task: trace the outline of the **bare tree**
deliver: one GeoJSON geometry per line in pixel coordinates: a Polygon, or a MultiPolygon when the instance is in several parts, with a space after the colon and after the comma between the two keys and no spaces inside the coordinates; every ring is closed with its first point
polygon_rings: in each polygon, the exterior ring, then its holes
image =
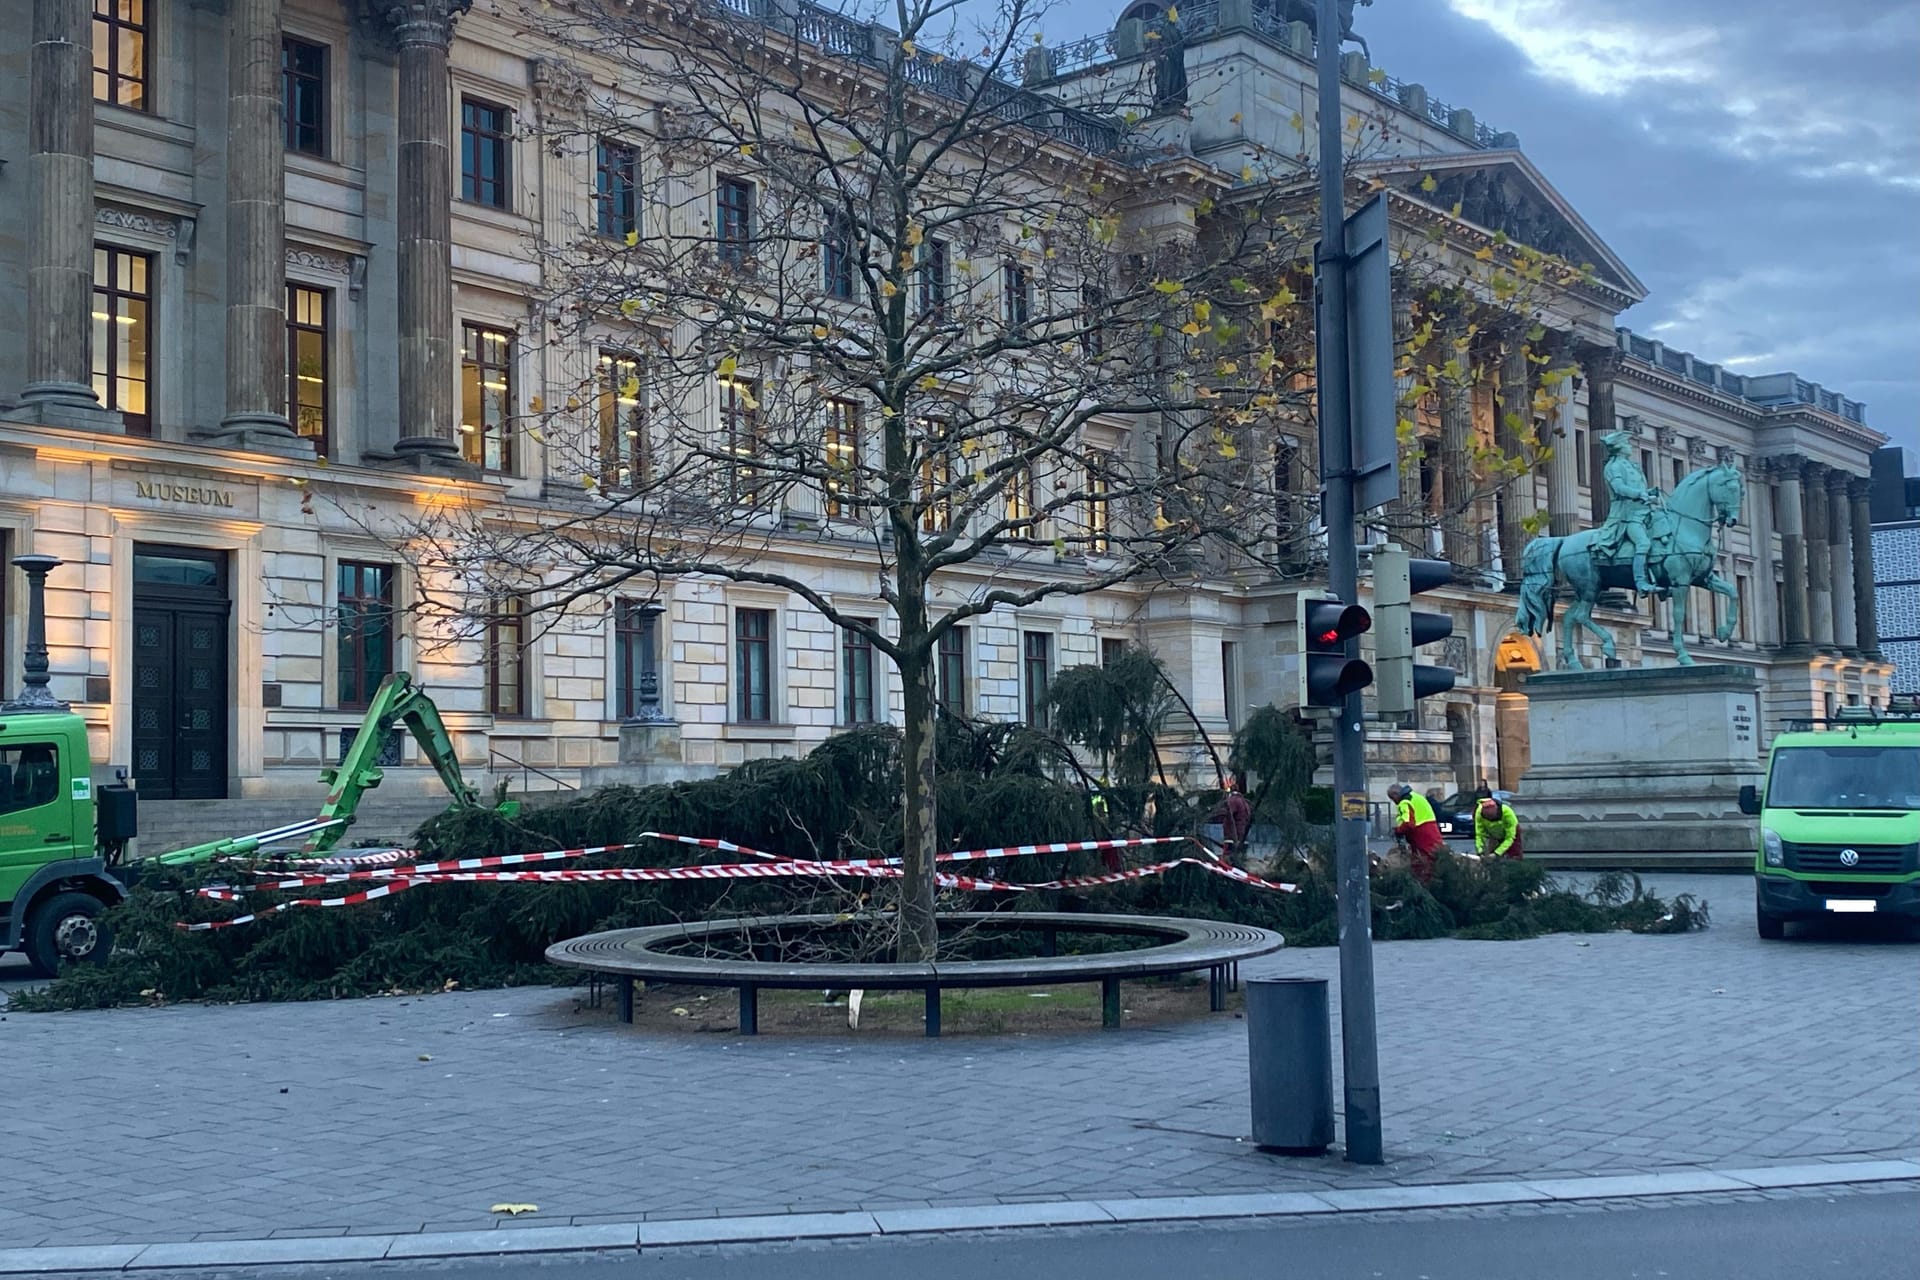
{"type": "Polygon", "coordinates": [[[1312,174],[1303,157],[1252,153],[1237,176],[1155,142],[1167,95],[1121,76],[1108,102],[1082,84],[1072,106],[1013,87],[1043,11],[1028,0],[1004,0],[979,32],[960,32],[957,0],[892,0],[886,28],[811,4],[736,0],[677,9],[665,25],[618,0],[561,0],[525,10],[542,49],[547,106],[537,127],[544,154],[592,173],[590,216],[540,245],[546,397],[520,429],[546,450],[544,501],[510,509],[433,508],[408,535],[417,555],[443,566],[453,613],[501,593],[564,614],[629,581],[696,577],[784,589],[892,661],[904,691],[900,957],[918,961],[934,955],[936,674],[940,638],[969,618],[1144,580],[1303,569],[1310,467],[1312,174]],[[891,624],[842,608],[800,564],[822,550],[871,568],[891,624]],[[954,586],[960,603],[936,608],[935,583],[954,586]]]}

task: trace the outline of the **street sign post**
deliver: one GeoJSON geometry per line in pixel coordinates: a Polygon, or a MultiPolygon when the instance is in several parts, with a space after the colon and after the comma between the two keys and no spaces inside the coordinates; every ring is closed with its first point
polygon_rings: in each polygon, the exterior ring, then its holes
{"type": "MultiPolygon", "coordinates": [[[[1330,592],[1344,602],[1358,599],[1355,437],[1350,376],[1349,309],[1342,139],[1344,117],[1339,59],[1341,23],[1338,0],[1317,0],[1316,40],[1321,237],[1316,256],[1316,348],[1323,520],[1327,535],[1330,592]]],[[[1341,988],[1341,1025],[1346,1159],[1363,1165],[1384,1162],[1371,941],[1371,905],[1366,820],[1343,805],[1334,825],[1341,988]]],[[[1358,688],[1344,693],[1332,724],[1334,787],[1343,796],[1366,793],[1362,699],[1358,688]]],[[[1360,333],[1379,332],[1371,314],[1360,319],[1360,333]]],[[[1364,309],[1375,305],[1364,293],[1352,301],[1364,309]]],[[[1358,659],[1354,640],[1346,640],[1347,657],[1358,659]]]]}

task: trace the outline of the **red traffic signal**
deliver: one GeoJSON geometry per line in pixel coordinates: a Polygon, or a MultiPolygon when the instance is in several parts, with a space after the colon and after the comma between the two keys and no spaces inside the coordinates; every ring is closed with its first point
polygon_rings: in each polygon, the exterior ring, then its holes
{"type": "Polygon", "coordinates": [[[1299,700],[1301,706],[1338,707],[1351,694],[1365,688],[1373,679],[1370,665],[1347,654],[1348,642],[1366,632],[1371,626],[1371,615],[1364,607],[1334,598],[1307,598],[1298,598],[1299,669],[1299,700]]]}

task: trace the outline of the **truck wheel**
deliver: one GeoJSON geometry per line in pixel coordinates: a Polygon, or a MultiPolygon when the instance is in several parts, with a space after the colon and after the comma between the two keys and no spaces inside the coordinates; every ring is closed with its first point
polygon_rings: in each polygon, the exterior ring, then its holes
{"type": "Polygon", "coordinates": [[[35,907],[27,921],[23,936],[23,949],[32,969],[41,976],[55,976],[61,963],[86,963],[105,959],[113,947],[112,929],[101,920],[105,907],[96,899],[79,891],[56,894],[35,907]]]}
{"type": "Polygon", "coordinates": [[[1784,938],[1786,922],[1784,918],[1762,911],[1757,914],[1757,929],[1759,937],[1764,940],[1780,940],[1784,938]]]}

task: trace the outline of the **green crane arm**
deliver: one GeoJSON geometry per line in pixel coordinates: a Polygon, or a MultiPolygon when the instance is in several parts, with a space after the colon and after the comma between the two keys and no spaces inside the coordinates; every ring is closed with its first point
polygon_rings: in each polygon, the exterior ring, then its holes
{"type": "Polygon", "coordinates": [[[375,692],[356,736],[338,766],[322,770],[321,780],[330,788],[319,818],[344,820],[312,834],[304,847],[308,853],[330,850],[351,823],[363,792],[380,784],[384,775],[378,764],[379,755],[395,722],[404,722],[452,796],[454,809],[480,808],[478,792],[464,780],[452,742],[436,705],[406,672],[388,674],[375,692]]]}
{"type": "MultiPolygon", "coordinates": [[[[435,704],[407,673],[388,674],[376,691],[353,740],[339,765],[322,770],[321,780],[330,789],[316,821],[323,824],[308,839],[303,849],[310,854],[332,849],[353,821],[362,794],[381,783],[384,774],[378,764],[381,749],[396,722],[404,722],[451,794],[454,809],[474,809],[482,807],[477,791],[464,780],[451,739],[435,704]]],[[[262,841],[252,835],[218,840],[161,854],[154,861],[166,865],[187,865],[221,857],[247,856],[257,851],[262,841]]],[[[502,800],[497,806],[504,814],[518,812],[518,802],[502,800]]]]}

